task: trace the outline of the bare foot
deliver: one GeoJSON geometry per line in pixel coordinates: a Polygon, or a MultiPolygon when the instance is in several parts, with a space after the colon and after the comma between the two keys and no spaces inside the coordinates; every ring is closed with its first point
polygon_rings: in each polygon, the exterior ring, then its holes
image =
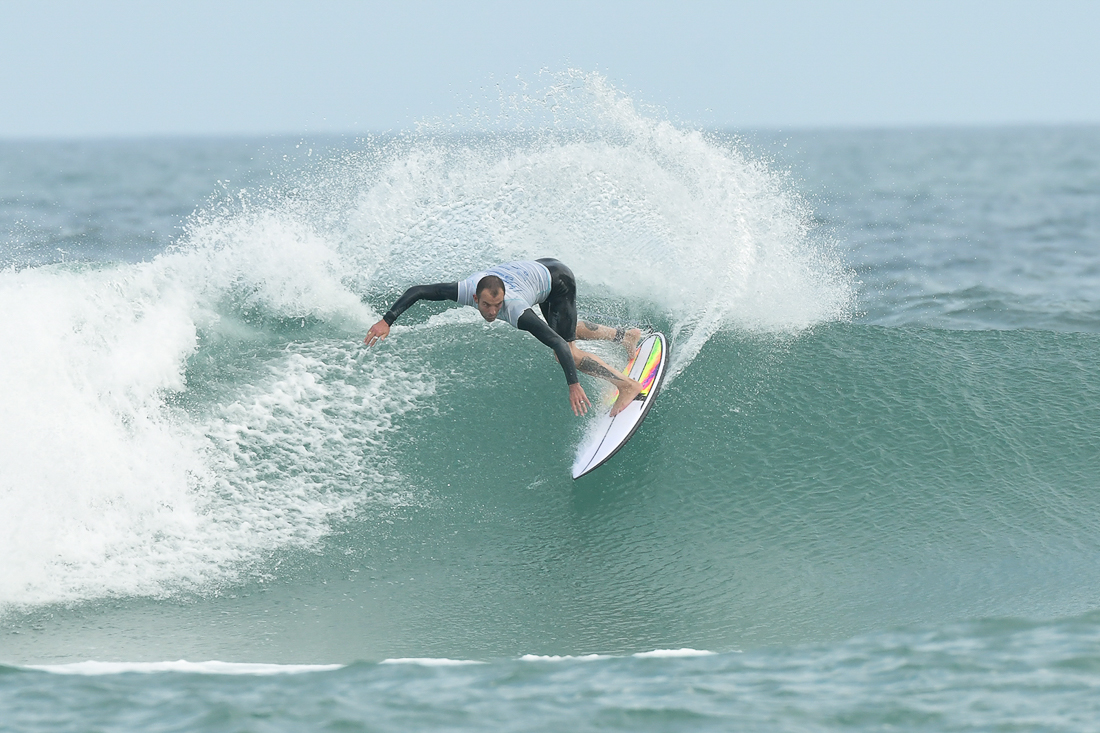
{"type": "Polygon", "coordinates": [[[632,357],[637,350],[638,345],[642,339],[643,334],[641,330],[637,328],[632,328],[626,330],[622,340],[623,345],[627,348],[628,352],[632,357]]]}
{"type": "Polygon", "coordinates": [[[637,396],[641,391],[642,387],[641,383],[633,380],[629,380],[628,384],[618,389],[618,396],[613,405],[610,411],[610,416],[614,417],[624,410],[637,396]]]}

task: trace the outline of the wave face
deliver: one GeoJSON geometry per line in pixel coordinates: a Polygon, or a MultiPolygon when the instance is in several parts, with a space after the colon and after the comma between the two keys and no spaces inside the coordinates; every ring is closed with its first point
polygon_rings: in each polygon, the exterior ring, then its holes
{"type": "MultiPolygon", "coordinates": [[[[409,658],[483,659],[527,655],[629,654],[660,649],[729,650],[823,642],[904,626],[934,626],[990,617],[1064,618],[1096,609],[1099,505],[1094,463],[1099,437],[1096,295],[1068,285],[1098,264],[1074,248],[1095,229],[1095,131],[1070,131],[1034,164],[1046,201],[1015,208],[973,183],[957,201],[946,184],[967,154],[988,164],[964,164],[966,179],[1011,180],[1016,153],[1039,133],[1003,132],[1004,150],[951,132],[854,140],[846,132],[779,143],[685,130],[641,110],[597,75],[561,75],[543,92],[505,98],[508,122],[460,135],[429,126],[414,134],[317,145],[267,140],[236,156],[214,193],[196,189],[216,155],[164,142],[149,170],[173,159],[183,173],[145,201],[147,221],[162,222],[165,198],[200,205],[173,237],[145,237],[141,224],[108,218],[83,233],[10,223],[0,273],[0,382],[10,385],[0,420],[0,617],[6,628],[0,658],[19,663],[190,659],[309,664],[409,658]],[[643,323],[672,336],[673,371],[643,430],[607,465],[575,484],[568,472],[587,423],[569,412],[561,371],[543,345],[503,324],[488,325],[472,310],[423,303],[406,313],[381,348],[362,348],[364,330],[410,285],[455,279],[497,261],[545,256],[563,259],[579,277],[581,317],[613,324],[643,323]],[[914,267],[937,251],[928,220],[947,205],[961,222],[971,210],[1011,211],[1011,247],[1047,277],[1017,279],[1008,265],[977,285],[972,256],[914,267]],[[848,181],[783,172],[797,165],[802,172],[871,170],[848,181]],[[931,171],[897,162],[926,157],[948,161],[931,171]]],[[[93,201],[87,181],[133,167],[140,154],[86,143],[89,172],[66,196],[93,201]]],[[[969,249],[991,259],[1001,238],[992,235],[969,249]]],[[[593,344],[610,362],[626,363],[621,347],[593,344]]],[[[17,168],[41,152],[4,149],[17,168]]],[[[140,191],[156,175],[136,168],[140,191]]]]}

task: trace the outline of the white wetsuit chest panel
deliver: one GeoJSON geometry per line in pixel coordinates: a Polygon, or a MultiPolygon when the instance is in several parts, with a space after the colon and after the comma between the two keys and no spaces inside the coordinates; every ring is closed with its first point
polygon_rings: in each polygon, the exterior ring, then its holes
{"type": "Polygon", "coordinates": [[[524,311],[546,300],[551,290],[551,275],[546,266],[534,261],[517,261],[500,264],[481,272],[475,273],[458,282],[458,303],[462,305],[476,307],[474,297],[477,283],[487,275],[495,275],[505,283],[505,300],[501,309],[501,314],[513,327],[518,327],[518,319],[524,311]]]}

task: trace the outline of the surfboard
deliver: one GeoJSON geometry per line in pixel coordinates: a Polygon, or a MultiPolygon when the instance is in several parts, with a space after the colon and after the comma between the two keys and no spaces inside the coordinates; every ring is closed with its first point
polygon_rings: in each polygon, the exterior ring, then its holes
{"type": "Polygon", "coordinates": [[[643,389],[636,399],[614,418],[610,417],[610,407],[617,395],[617,391],[606,405],[606,410],[588,432],[578,451],[572,470],[574,480],[592,471],[610,459],[633,435],[648,413],[658,393],[665,373],[668,351],[665,337],[658,332],[645,337],[623,374],[643,384],[643,389]]]}

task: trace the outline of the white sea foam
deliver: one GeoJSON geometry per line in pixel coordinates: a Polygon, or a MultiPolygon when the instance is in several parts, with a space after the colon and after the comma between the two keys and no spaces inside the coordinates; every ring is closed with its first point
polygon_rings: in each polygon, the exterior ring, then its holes
{"type": "MultiPolygon", "coordinates": [[[[178,544],[204,522],[193,493],[206,477],[199,443],[190,431],[177,430],[162,396],[182,390],[184,362],[197,345],[188,294],[147,265],[110,271],[66,272],[52,268],[0,274],[0,307],[7,315],[0,324],[5,353],[0,362],[0,381],[9,386],[0,419],[0,464],[4,465],[0,503],[0,602],[30,603],[74,599],[104,583],[124,593],[138,590],[177,560],[178,544]]],[[[194,549],[215,564],[228,559],[214,546],[194,549]]]]}
{"type": "MultiPolygon", "coordinates": [[[[637,653],[630,656],[637,658],[664,658],[697,657],[714,655],[716,652],[686,648],[665,650],[661,649],[637,653]]],[[[613,655],[590,654],[586,655],[537,655],[527,654],[519,658],[523,661],[549,661],[553,662],[570,661],[590,661],[617,658],[613,655]]]]}
{"type": "Polygon", "coordinates": [[[52,665],[31,665],[26,668],[58,674],[96,676],[129,673],[178,673],[232,675],[266,675],[295,674],[337,670],[346,666],[338,664],[289,664],[237,663],[216,661],[196,662],[179,660],[158,662],[108,662],[88,661],[75,663],[52,665]]]}
{"type": "Polygon", "coordinates": [[[431,378],[405,366],[393,354],[373,359],[368,374],[358,359],[357,335],[375,316],[342,282],[334,253],[310,227],[277,214],[245,211],[196,223],[187,245],[147,263],[92,269],[55,266],[0,272],[0,339],[6,345],[0,363],[0,382],[7,386],[0,412],[0,610],[46,603],[68,603],[105,596],[160,595],[232,581],[253,562],[280,546],[311,544],[328,531],[330,519],[369,499],[404,501],[372,456],[392,419],[434,389],[431,378]],[[200,351],[200,341],[248,344],[256,329],[231,325],[232,317],[254,309],[269,317],[318,319],[352,327],[347,339],[292,344],[251,364],[246,379],[232,374],[214,401],[184,410],[180,403],[196,385],[186,384],[187,363],[200,351]]]}
{"type": "Polygon", "coordinates": [[[438,666],[440,667],[453,666],[476,665],[485,664],[485,662],[473,660],[458,660],[446,658],[393,658],[384,660],[379,664],[410,664],[424,666],[438,666]]]}
{"type": "MultiPolygon", "coordinates": [[[[190,662],[186,660],[154,662],[103,662],[90,660],[82,662],[48,665],[29,665],[25,668],[59,674],[80,675],[107,675],[127,673],[184,673],[230,675],[263,675],[294,674],[342,669],[346,664],[284,664],[225,662],[220,661],[190,662]]],[[[479,660],[422,657],[387,658],[378,664],[391,665],[405,664],[432,667],[450,667],[488,664],[479,660]]],[[[537,662],[548,662],[599,661],[617,658],[613,655],[599,654],[575,655],[538,655],[529,654],[519,657],[520,661],[537,662]]],[[[672,650],[658,650],[633,654],[634,658],[680,658],[709,656],[717,654],[711,651],[684,648],[672,650]]]]}
{"type": "Polygon", "coordinates": [[[322,212],[276,200],[259,207],[251,203],[213,214],[196,215],[189,224],[184,246],[165,259],[164,266],[194,291],[207,297],[209,302],[231,297],[242,310],[259,309],[272,316],[346,321],[356,328],[371,324],[376,317],[343,282],[351,273],[331,242],[309,220],[325,218],[322,212]]]}
{"type": "Polygon", "coordinates": [[[690,648],[682,648],[680,649],[662,649],[638,653],[631,655],[637,658],[668,658],[709,656],[716,654],[716,652],[705,650],[698,650],[690,648]]]}
{"type": "Polygon", "coordinates": [[[609,655],[592,654],[584,655],[539,655],[527,654],[519,658],[523,661],[547,661],[551,662],[572,661],[592,661],[613,658],[609,655]]]}

